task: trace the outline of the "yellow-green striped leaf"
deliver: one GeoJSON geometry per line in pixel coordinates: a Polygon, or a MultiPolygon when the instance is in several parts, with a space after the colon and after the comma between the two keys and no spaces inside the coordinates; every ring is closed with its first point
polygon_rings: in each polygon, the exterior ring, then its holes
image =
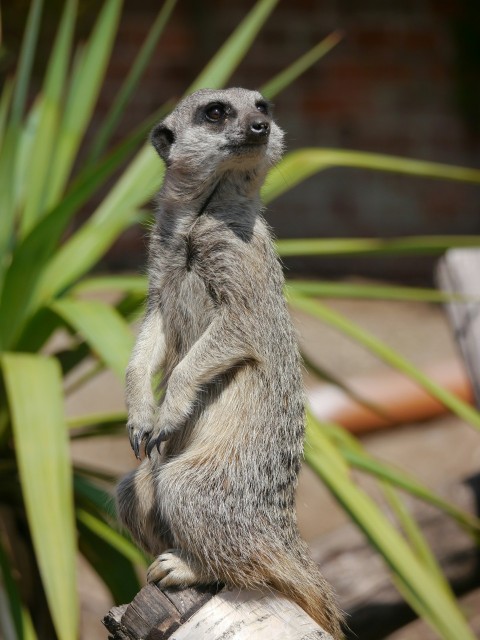
{"type": "Polygon", "coordinates": [[[49,62],[42,92],[42,98],[39,116],[39,121],[29,165],[29,187],[23,213],[20,219],[22,236],[26,234],[45,213],[45,204],[49,174],[59,125],[61,117],[63,94],[70,57],[76,14],[76,0],[67,0],[49,62]]]}
{"type": "Polygon", "coordinates": [[[53,358],[38,355],[5,353],[0,358],[12,420],[15,447],[28,522],[49,607],[59,640],[76,640],[78,628],[78,604],[76,590],[76,541],[73,502],[72,477],[66,424],[64,415],[61,370],[53,358]]]}
{"type": "Polygon", "coordinates": [[[328,298],[343,298],[400,301],[445,302],[451,301],[460,302],[469,302],[480,299],[441,291],[432,288],[408,287],[404,286],[354,282],[330,282],[315,280],[295,280],[289,279],[286,284],[286,288],[297,292],[303,295],[328,298]]]}
{"type": "Polygon", "coordinates": [[[207,65],[186,92],[188,94],[202,88],[222,88],[230,76],[249,49],[259,31],[279,0],[258,0],[254,6],[231,35],[219,49],[207,65]]]}
{"type": "Polygon", "coordinates": [[[104,78],[116,32],[122,4],[121,0],[106,0],[95,22],[94,30],[83,50],[77,66],[72,74],[64,111],[58,134],[58,139],[51,165],[50,177],[46,199],[46,208],[50,209],[57,201],[64,188],[80,145],[94,109],[104,78]]]}
{"type": "Polygon", "coordinates": [[[6,640],[37,640],[37,638],[28,609],[24,606],[17,587],[7,555],[0,540],[0,636],[6,640]]]}
{"type": "Polygon", "coordinates": [[[269,202],[280,195],[321,170],[334,167],[346,167],[389,172],[420,177],[443,179],[467,182],[480,185],[480,170],[380,154],[365,152],[336,149],[312,148],[305,148],[286,154],[279,164],[270,171],[262,192],[263,201],[269,202]]]}
{"type": "Polygon", "coordinates": [[[480,236],[476,235],[466,236],[415,236],[386,239],[375,238],[299,238],[278,240],[276,244],[280,256],[306,256],[310,255],[321,256],[336,256],[365,255],[379,256],[388,255],[438,255],[453,247],[480,247],[480,236]]]}
{"type": "Polygon", "coordinates": [[[293,82],[310,67],[323,57],[334,47],[340,42],[343,34],[339,31],[334,31],[311,49],[265,84],[261,87],[260,91],[265,97],[270,99],[274,97],[293,82]]]}
{"type": "Polygon", "coordinates": [[[409,377],[450,410],[476,428],[480,430],[480,413],[453,394],[436,383],[407,360],[384,343],[349,320],[341,314],[327,306],[319,302],[301,295],[291,290],[288,293],[288,300],[294,307],[320,319],[363,346],[379,358],[409,377]]]}
{"type": "Polygon", "coordinates": [[[53,311],[59,315],[74,329],[82,336],[96,355],[122,379],[123,379],[128,362],[134,343],[134,337],[128,325],[114,308],[98,300],[78,300],[71,298],[63,298],[53,302],[50,306],[53,311]]]}
{"type": "Polygon", "coordinates": [[[417,559],[410,547],[369,496],[359,489],[347,474],[338,472],[338,462],[332,454],[332,444],[309,413],[306,438],[305,455],[306,461],[325,483],[337,500],[365,534],[370,542],[379,552],[396,577],[408,602],[436,631],[443,640],[473,640],[474,637],[455,601],[437,581],[425,565],[417,559]]]}
{"type": "Polygon", "coordinates": [[[87,164],[98,161],[107,146],[127,104],[137,85],[155,49],[176,4],[177,0],[166,0],[151,27],[146,39],[132,64],[123,84],[115,98],[103,123],[96,134],[90,155],[87,160],[87,164]]]}

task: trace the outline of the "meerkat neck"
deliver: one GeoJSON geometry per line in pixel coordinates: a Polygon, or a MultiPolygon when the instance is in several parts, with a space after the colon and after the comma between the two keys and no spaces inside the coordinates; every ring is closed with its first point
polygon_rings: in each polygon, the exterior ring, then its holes
{"type": "Polygon", "coordinates": [[[186,221],[194,219],[208,212],[214,212],[228,218],[229,212],[236,216],[240,208],[254,217],[262,208],[259,191],[262,181],[255,174],[244,172],[233,171],[227,172],[220,176],[213,174],[209,176],[200,184],[188,179],[188,176],[182,176],[182,180],[178,180],[178,174],[172,177],[167,174],[163,187],[159,195],[159,199],[162,209],[175,210],[178,217],[186,221]]]}

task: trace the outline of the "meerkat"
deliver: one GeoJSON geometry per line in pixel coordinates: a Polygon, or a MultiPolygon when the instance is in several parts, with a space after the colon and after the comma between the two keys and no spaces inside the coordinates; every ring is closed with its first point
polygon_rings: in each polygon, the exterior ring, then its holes
{"type": "Polygon", "coordinates": [[[301,364],[296,338],[283,294],[284,277],[262,210],[259,191],[268,170],[282,157],[284,134],[272,118],[270,103],[255,91],[235,88],[224,90],[200,90],[181,101],[174,111],[152,130],[151,142],[166,165],[166,174],[158,198],[158,210],[149,248],[149,290],[146,312],[126,375],[129,440],[141,464],[119,484],[117,495],[118,515],[137,543],[156,558],[148,570],[147,579],[165,587],[216,583],[242,588],[273,588],[291,598],[336,639],[341,638],[341,616],[331,589],[318,570],[298,532],[295,508],[295,493],[302,454],[305,416],[301,364]],[[161,394],[154,393],[153,380],[162,371],[161,394]]]}

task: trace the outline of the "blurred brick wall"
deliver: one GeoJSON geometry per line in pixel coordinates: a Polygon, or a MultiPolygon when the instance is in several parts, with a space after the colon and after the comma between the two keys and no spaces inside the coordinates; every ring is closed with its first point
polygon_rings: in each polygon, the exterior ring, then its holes
{"type": "MultiPolygon", "coordinates": [[[[480,3],[476,0],[284,0],[280,2],[230,83],[256,89],[334,29],[344,30],[344,40],[317,65],[276,98],[276,117],[287,133],[288,149],[315,146],[362,150],[463,165],[480,166],[480,3]]],[[[480,233],[479,187],[351,169],[331,169],[314,177],[270,205],[268,218],[278,236],[383,236],[415,234],[480,233]]],[[[253,4],[253,0],[205,1],[180,0],[152,61],[119,129],[118,138],[168,99],[180,96],[253,4]]],[[[107,110],[125,76],[161,3],[147,0],[127,0],[108,78],[97,111],[97,123],[107,110]]],[[[131,230],[110,254],[110,266],[136,268],[144,261],[144,231],[131,230]]],[[[313,270],[326,274],[354,270],[378,275],[378,263],[365,260],[346,261],[292,260],[287,264],[295,270],[313,270]]],[[[428,275],[432,261],[388,260],[382,267],[382,274],[411,277],[428,275]]],[[[95,2],[84,2],[84,23],[95,13],[95,2]]]]}

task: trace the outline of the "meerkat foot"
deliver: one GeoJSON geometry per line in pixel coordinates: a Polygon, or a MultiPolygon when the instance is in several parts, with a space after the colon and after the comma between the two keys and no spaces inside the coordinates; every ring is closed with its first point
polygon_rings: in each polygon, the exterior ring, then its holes
{"type": "Polygon", "coordinates": [[[173,587],[171,586],[186,587],[205,583],[202,577],[188,561],[182,551],[175,549],[171,549],[158,556],[150,566],[147,573],[147,582],[158,582],[160,587],[173,587]]]}

